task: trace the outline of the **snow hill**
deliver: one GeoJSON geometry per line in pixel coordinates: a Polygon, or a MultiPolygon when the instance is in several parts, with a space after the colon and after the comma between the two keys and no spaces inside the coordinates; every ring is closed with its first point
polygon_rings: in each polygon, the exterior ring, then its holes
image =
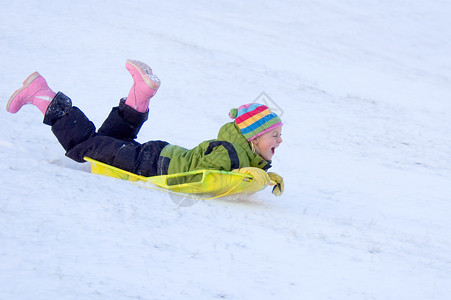
{"type": "Polygon", "coordinates": [[[140,188],[131,183],[90,174],[88,165],[70,161],[34,106],[25,107],[16,115],[0,111],[0,299],[415,299],[450,299],[451,295],[451,50],[450,1],[380,1],[334,0],[232,1],[118,1],[40,1],[2,1],[0,12],[0,100],[2,106],[30,73],[39,71],[55,91],[61,90],[99,126],[114,105],[128,93],[132,80],[124,65],[127,58],[142,60],[150,64],[163,83],[152,102],[150,119],[141,132],[138,141],[161,139],[190,148],[215,135],[222,124],[229,121],[228,109],[252,102],[264,91],[267,101],[282,111],[284,141],[276,153],[272,169],[285,177],[286,193],[277,199],[267,189],[247,198],[201,201],[188,206],[178,206],[167,193],[140,188]]]}

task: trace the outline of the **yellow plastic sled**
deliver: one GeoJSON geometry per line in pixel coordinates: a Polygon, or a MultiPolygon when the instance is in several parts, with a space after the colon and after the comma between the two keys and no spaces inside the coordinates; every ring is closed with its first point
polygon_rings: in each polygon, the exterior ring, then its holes
{"type": "Polygon", "coordinates": [[[97,174],[116,178],[131,181],[140,186],[147,188],[167,191],[171,193],[185,196],[188,195],[194,198],[208,199],[212,199],[235,194],[252,194],[265,188],[266,187],[254,181],[252,176],[242,173],[214,170],[199,170],[181,173],[148,177],[135,174],[92,159],[88,157],[83,158],[91,164],[91,172],[97,174]]]}

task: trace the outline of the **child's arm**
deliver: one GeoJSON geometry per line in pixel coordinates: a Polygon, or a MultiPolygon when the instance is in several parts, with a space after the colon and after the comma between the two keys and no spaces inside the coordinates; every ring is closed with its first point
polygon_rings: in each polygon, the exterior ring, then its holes
{"type": "Polygon", "coordinates": [[[201,157],[198,161],[196,169],[210,169],[230,171],[244,165],[248,165],[249,164],[245,161],[240,160],[239,156],[233,144],[227,142],[221,141],[212,141],[214,142],[205,143],[204,147],[207,146],[202,151],[201,157]]]}
{"type": "Polygon", "coordinates": [[[271,180],[268,174],[263,170],[258,168],[252,167],[246,167],[232,170],[233,172],[237,172],[250,175],[254,178],[253,179],[261,185],[265,186],[269,184],[271,180]]]}

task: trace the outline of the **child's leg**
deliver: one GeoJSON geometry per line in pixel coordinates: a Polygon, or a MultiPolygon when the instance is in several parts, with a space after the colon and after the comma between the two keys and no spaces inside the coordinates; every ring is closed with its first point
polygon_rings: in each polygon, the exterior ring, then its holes
{"type": "Polygon", "coordinates": [[[118,139],[127,140],[132,140],[136,138],[139,131],[141,127],[148,117],[148,112],[142,113],[137,111],[133,109],[129,106],[125,104],[125,100],[123,98],[120,102],[118,107],[114,107],[107,118],[102,125],[98,131],[100,135],[110,136],[118,139]]]}
{"type": "Polygon", "coordinates": [[[146,177],[160,175],[158,171],[158,162],[161,150],[169,143],[162,141],[150,141],[144,144],[141,144],[135,141],[125,141],[106,136],[97,135],[97,136],[87,140],[70,150],[66,155],[72,158],[74,157],[81,158],[86,156],[126,171],[146,177]]]}
{"type": "Polygon", "coordinates": [[[54,97],[44,117],[44,123],[51,126],[52,131],[61,145],[66,151],[66,155],[78,162],[84,162],[83,157],[76,157],[67,155],[74,147],[96,136],[97,135],[95,126],[79,108],[71,106],[71,99],[60,92],[54,97]]]}
{"type": "Polygon", "coordinates": [[[34,72],[28,77],[25,80],[22,87],[15,91],[7,103],[6,110],[11,113],[16,113],[20,110],[22,106],[28,104],[32,104],[36,106],[44,115],[50,102],[54,97],[57,94],[51,90],[48,86],[46,81],[38,72],[34,72]]]}
{"type": "MultiPolygon", "coordinates": [[[[96,129],[93,123],[85,116],[83,112],[76,107],[70,107],[62,116],[51,118],[52,131],[55,135],[60,143],[66,151],[66,156],[78,162],[84,162],[84,157],[89,157],[105,163],[133,173],[145,176],[153,176],[158,175],[157,167],[159,155],[161,151],[168,143],[163,141],[152,141],[142,144],[130,139],[125,140],[96,133],[96,129]]],[[[58,103],[60,92],[54,99],[49,107],[49,110],[58,103]]]]}
{"type": "Polygon", "coordinates": [[[85,157],[89,157],[107,164],[135,174],[141,175],[146,177],[160,175],[158,171],[158,161],[161,150],[169,143],[162,141],[152,141],[142,144],[135,141],[128,141],[116,139],[109,136],[95,135],[76,145],[67,151],[66,156],[78,161],[83,161],[85,157]]]}
{"type": "Polygon", "coordinates": [[[149,66],[142,62],[134,60],[127,60],[126,67],[132,76],[134,82],[127,98],[121,99],[118,107],[114,107],[108,117],[98,131],[102,135],[109,136],[120,139],[131,140],[135,139],[142,125],[148,119],[148,108],[150,99],[154,96],[160,86],[160,82],[157,76],[153,74],[152,70],[149,66]]]}
{"type": "Polygon", "coordinates": [[[149,101],[154,96],[158,89],[161,83],[158,77],[154,75],[151,68],[146,64],[142,62],[134,60],[126,60],[126,69],[129,71],[133,78],[133,85],[130,91],[126,100],[125,104],[138,111],[143,113],[148,111],[149,101]]]}
{"type": "Polygon", "coordinates": [[[169,143],[161,141],[152,141],[142,145],[133,140],[147,117],[148,113],[140,113],[133,109],[122,101],[118,107],[114,109],[102,127],[101,134],[97,134],[95,126],[84,114],[81,110],[73,106],[70,98],[60,92],[56,94],[49,88],[44,78],[35,72],[25,80],[23,86],[12,95],[7,104],[7,112],[17,113],[23,105],[32,104],[38,107],[44,115],[43,123],[52,126],[52,131],[66,151],[66,156],[78,162],[84,162],[84,157],[87,156],[133,173],[145,176],[157,176],[157,165],[160,152],[169,143]]]}
{"type": "Polygon", "coordinates": [[[102,127],[103,131],[119,129],[115,134],[118,135],[129,136],[123,139],[117,137],[105,135],[100,133],[96,133],[95,125],[89,120],[81,110],[76,107],[67,105],[72,101],[62,93],[58,93],[54,98],[50,105],[44,118],[44,122],[52,126],[52,131],[60,143],[66,151],[66,156],[78,162],[84,162],[84,157],[89,157],[133,173],[145,176],[153,176],[158,175],[157,167],[160,151],[169,143],[161,141],[153,141],[142,144],[135,141],[130,136],[137,133],[140,127],[147,117],[147,114],[141,114],[127,106],[122,101],[119,108],[114,109],[107,120],[102,127]],[[115,128],[115,120],[119,123],[117,128],[115,128]],[[109,123],[114,128],[108,128],[109,123]],[[132,124],[130,120],[136,121],[132,124]],[[127,116],[127,114],[132,114],[132,116],[127,116]],[[125,115],[125,117],[118,115],[125,115]]]}

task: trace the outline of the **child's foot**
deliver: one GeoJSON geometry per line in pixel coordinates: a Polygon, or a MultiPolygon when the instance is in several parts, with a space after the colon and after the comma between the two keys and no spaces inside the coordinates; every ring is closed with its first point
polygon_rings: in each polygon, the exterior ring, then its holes
{"type": "Polygon", "coordinates": [[[23,82],[23,86],[19,89],[12,95],[7,103],[6,110],[11,113],[16,113],[20,110],[22,106],[28,104],[32,104],[36,106],[40,109],[44,115],[51,101],[56,94],[49,88],[45,80],[38,72],[34,72],[23,82]]]}
{"type": "Polygon", "coordinates": [[[146,64],[142,62],[128,59],[126,62],[126,68],[132,76],[134,81],[133,85],[126,100],[125,104],[140,112],[145,113],[148,109],[150,99],[154,96],[158,89],[161,83],[158,77],[152,73],[152,69],[146,64]]]}

